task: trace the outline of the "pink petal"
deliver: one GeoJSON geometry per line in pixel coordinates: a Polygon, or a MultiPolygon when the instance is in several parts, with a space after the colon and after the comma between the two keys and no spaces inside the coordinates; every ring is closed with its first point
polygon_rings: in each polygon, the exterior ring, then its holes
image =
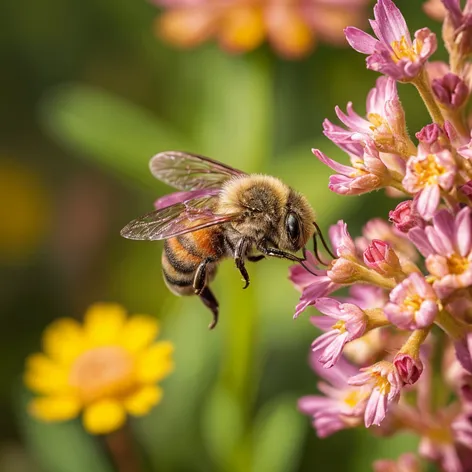
{"type": "Polygon", "coordinates": [[[339,173],[343,175],[348,176],[356,170],[352,167],[346,166],[339,163],[329,158],[323,153],[317,149],[312,149],[313,154],[323,163],[332,169],[339,173]]]}
{"type": "Polygon", "coordinates": [[[435,251],[429,242],[424,229],[417,227],[411,229],[408,233],[408,237],[410,240],[424,257],[427,257],[435,252],[435,251]]]}
{"type": "Polygon", "coordinates": [[[315,305],[316,309],[322,313],[336,319],[341,319],[342,315],[340,308],[341,303],[335,299],[331,298],[324,297],[316,299],[315,305]]]}
{"type": "Polygon", "coordinates": [[[377,23],[378,31],[380,34],[379,39],[389,45],[394,41],[399,41],[404,37],[411,45],[411,39],[410,34],[403,16],[392,0],[379,0],[377,4],[374,7],[374,15],[377,23]]]}
{"type": "Polygon", "coordinates": [[[457,214],[455,224],[455,240],[461,256],[467,256],[471,250],[472,242],[472,216],[470,207],[466,207],[457,214]]]}
{"type": "Polygon", "coordinates": [[[440,190],[438,185],[428,185],[420,193],[416,202],[418,212],[424,219],[429,220],[433,215],[438,206],[440,199],[440,190]]]}
{"type": "Polygon", "coordinates": [[[378,41],[373,37],[365,32],[355,27],[348,27],[344,29],[345,36],[348,42],[351,47],[358,52],[365,54],[372,54],[378,41]]]}

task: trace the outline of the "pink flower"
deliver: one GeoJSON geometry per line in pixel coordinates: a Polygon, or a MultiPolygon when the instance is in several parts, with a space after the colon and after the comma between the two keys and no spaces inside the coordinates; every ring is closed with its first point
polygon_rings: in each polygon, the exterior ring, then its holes
{"type": "Polygon", "coordinates": [[[426,267],[435,278],[433,285],[434,290],[441,299],[446,297],[459,288],[471,287],[472,283],[472,211],[469,207],[465,207],[454,216],[447,210],[439,210],[433,218],[432,225],[423,228],[414,228],[408,234],[410,239],[426,258],[426,267]]]}
{"type": "Polygon", "coordinates": [[[385,77],[379,77],[374,88],[368,94],[366,105],[366,118],[361,117],[354,110],[351,101],[347,106],[347,114],[343,113],[339,107],[335,109],[339,120],[346,126],[347,130],[334,126],[328,119],[324,123],[324,134],[335,143],[356,142],[364,143],[372,139],[380,151],[384,146],[394,150],[396,140],[402,139],[405,132],[405,121],[404,112],[399,100],[395,80],[385,77]]]}
{"type": "Polygon", "coordinates": [[[358,306],[348,303],[342,303],[334,299],[326,298],[318,298],[314,304],[315,308],[327,316],[317,316],[311,317],[311,323],[326,332],[315,340],[312,344],[312,350],[319,355],[319,361],[326,368],[330,368],[334,366],[339,359],[342,353],[343,348],[346,343],[360,337],[364,334],[367,324],[368,318],[364,312],[358,306]],[[333,325],[333,318],[335,321],[333,325]]]}
{"type": "Polygon", "coordinates": [[[472,6],[470,0],[467,0],[463,11],[461,11],[460,0],[443,0],[444,7],[446,8],[446,16],[443,29],[443,34],[447,48],[452,55],[456,51],[461,55],[467,56],[472,50],[472,35],[471,26],[472,6]]]}
{"type": "Polygon", "coordinates": [[[394,277],[399,274],[403,274],[398,257],[389,243],[380,240],[374,239],[364,252],[364,261],[366,266],[374,270],[385,277],[394,277]]]}
{"type": "Polygon", "coordinates": [[[471,455],[472,439],[472,424],[470,413],[466,412],[456,415],[452,409],[437,412],[436,418],[423,418],[424,425],[423,429],[424,433],[419,448],[420,455],[439,464],[442,470],[446,472],[470,472],[472,465],[471,455]]]}
{"type": "Polygon", "coordinates": [[[421,472],[422,468],[417,457],[410,453],[401,455],[398,461],[390,460],[379,460],[374,462],[374,472],[421,472]]]}
{"type": "Polygon", "coordinates": [[[433,92],[438,101],[446,107],[452,109],[456,109],[462,106],[468,97],[469,89],[465,82],[458,76],[449,72],[440,79],[434,79],[432,82],[432,86],[433,92]]]}
{"type": "Polygon", "coordinates": [[[359,374],[352,377],[348,380],[349,385],[362,386],[370,386],[371,392],[366,406],[364,418],[366,427],[370,427],[372,424],[379,425],[385,417],[388,409],[392,404],[396,403],[399,399],[402,386],[402,382],[395,368],[392,363],[385,361],[381,361],[371,366],[361,369],[359,374]]]}
{"type": "Polygon", "coordinates": [[[397,205],[395,210],[389,212],[389,218],[392,223],[394,223],[396,229],[404,233],[408,233],[409,230],[417,226],[421,228],[425,227],[425,222],[420,216],[412,204],[413,204],[413,200],[406,200],[397,205]]]}
{"type": "Polygon", "coordinates": [[[421,144],[418,148],[418,155],[410,157],[408,161],[406,175],[403,180],[403,184],[406,190],[416,196],[415,203],[417,209],[421,216],[426,219],[430,219],[439,205],[441,189],[447,191],[451,189],[454,183],[456,172],[456,166],[453,158],[450,152],[445,149],[434,154],[428,153],[421,144]]]}
{"type": "MultiPolygon", "coordinates": [[[[368,142],[364,148],[361,147],[360,155],[351,155],[352,166],[347,166],[339,163],[329,158],[318,149],[311,150],[314,154],[321,162],[337,172],[337,174],[330,176],[328,188],[334,192],[343,195],[358,195],[369,192],[390,185],[391,177],[387,168],[380,158],[379,153],[372,143],[368,142]]],[[[356,144],[352,144],[351,148],[356,147],[356,144]]]]}
{"type": "Polygon", "coordinates": [[[296,318],[309,306],[313,305],[318,298],[326,296],[338,289],[339,285],[335,284],[327,275],[327,271],[318,269],[316,260],[313,254],[307,250],[307,260],[305,263],[310,269],[312,273],[308,272],[305,268],[300,265],[295,265],[289,268],[289,278],[298,290],[302,292],[301,297],[295,311],[294,318],[296,318]]]}
{"type": "Polygon", "coordinates": [[[406,384],[413,384],[417,382],[421,375],[423,370],[423,364],[419,357],[414,357],[408,354],[404,353],[398,353],[395,357],[393,362],[396,369],[402,381],[406,384]]]}
{"type": "Polygon", "coordinates": [[[391,0],[379,0],[374,8],[375,20],[371,20],[371,26],[378,39],[354,27],[349,27],[344,30],[348,42],[356,51],[369,55],[366,60],[367,68],[384,74],[401,81],[410,81],[418,76],[427,60],[437,49],[436,36],[427,28],[416,31],[413,43],[405,21],[400,11],[391,0]]]}
{"type": "Polygon", "coordinates": [[[436,123],[432,123],[425,126],[418,132],[415,135],[418,140],[419,140],[423,150],[429,153],[436,153],[445,149],[450,145],[448,138],[444,130],[436,123]]]}
{"type": "Polygon", "coordinates": [[[355,244],[361,251],[365,251],[368,247],[371,241],[375,239],[384,241],[389,243],[398,256],[401,262],[408,260],[415,261],[418,257],[417,251],[413,244],[409,241],[405,235],[398,231],[384,220],[380,218],[373,218],[364,225],[362,232],[363,237],[356,238],[355,244]]]}
{"type": "MultiPolygon", "coordinates": [[[[307,250],[307,260],[305,263],[315,275],[309,272],[300,265],[291,266],[290,271],[289,278],[302,293],[299,303],[297,305],[294,318],[296,318],[309,306],[313,305],[318,298],[324,297],[337,290],[341,286],[330,277],[331,268],[329,271],[325,269],[323,270],[318,269],[316,260],[311,252],[307,250]]],[[[335,264],[341,261],[350,264],[357,259],[357,250],[344,222],[341,219],[336,225],[332,225],[329,231],[329,236],[334,254],[339,258],[335,260],[335,264]]]]}
{"type": "Polygon", "coordinates": [[[365,404],[368,394],[368,389],[349,386],[347,381],[358,370],[344,359],[340,358],[337,364],[332,369],[323,369],[313,353],[310,358],[310,363],[315,372],[330,383],[320,382],[317,387],[323,395],[313,395],[300,398],[298,405],[300,411],[312,417],[314,427],[319,437],[324,438],[342,429],[354,427],[358,425],[364,412],[365,404]]]}
{"type": "Polygon", "coordinates": [[[466,159],[472,159],[472,138],[468,143],[461,146],[457,149],[458,154],[459,154],[466,159]]]}
{"type": "Polygon", "coordinates": [[[423,276],[415,272],[405,279],[390,292],[390,301],[384,308],[385,316],[395,325],[401,329],[410,330],[421,329],[431,325],[434,321],[439,310],[437,297],[431,285],[427,283],[423,276]]]}

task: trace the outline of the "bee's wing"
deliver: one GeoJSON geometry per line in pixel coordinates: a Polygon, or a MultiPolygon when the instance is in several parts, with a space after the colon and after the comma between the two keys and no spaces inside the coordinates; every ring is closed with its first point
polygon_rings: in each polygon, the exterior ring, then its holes
{"type": "Polygon", "coordinates": [[[175,204],[152,212],[132,221],[121,230],[121,234],[124,238],[139,240],[159,240],[166,239],[207,227],[230,221],[236,218],[239,214],[216,214],[211,209],[211,205],[215,200],[215,196],[206,196],[175,204]]]}
{"type": "Polygon", "coordinates": [[[172,193],[159,198],[154,203],[155,208],[158,210],[180,203],[204,196],[215,196],[219,194],[220,190],[218,189],[199,189],[201,190],[185,191],[181,191],[172,193]]]}
{"type": "Polygon", "coordinates": [[[168,151],[157,154],[150,160],[150,169],[152,174],[158,179],[180,190],[188,191],[204,189],[219,188],[227,180],[233,177],[244,176],[248,174],[221,163],[205,157],[194,154],[177,151],[168,151]]]}

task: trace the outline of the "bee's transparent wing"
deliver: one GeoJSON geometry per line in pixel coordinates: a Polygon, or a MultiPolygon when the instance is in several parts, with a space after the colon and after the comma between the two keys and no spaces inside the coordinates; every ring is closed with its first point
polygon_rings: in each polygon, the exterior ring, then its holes
{"type": "Polygon", "coordinates": [[[185,191],[181,191],[172,193],[159,198],[154,203],[154,205],[157,210],[165,208],[170,206],[197,198],[207,196],[215,196],[219,194],[220,189],[199,189],[201,190],[185,191]]]}
{"type": "Polygon", "coordinates": [[[211,209],[212,205],[215,201],[215,196],[206,196],[179,203],[156,210],[132,221],[121,230],[121,234],[124,238],[139,240],[159,240],[166,239],[186,233],[195,231],[206,227],[224,223],[232,220],[236,218],[239,214],[216,214],[211,209]]]}
{"type": "Polygon", "coordinates": [[[166,151],[158,154],[151,159],[150,164],[151,173],[158,179],[180,190],[189,191],[195,190],[217,188],[221,187],[223,183],[233,177],[238,177],[248,175],[243,172],[209,158],[194,154],[177,151],[166,151]]]}

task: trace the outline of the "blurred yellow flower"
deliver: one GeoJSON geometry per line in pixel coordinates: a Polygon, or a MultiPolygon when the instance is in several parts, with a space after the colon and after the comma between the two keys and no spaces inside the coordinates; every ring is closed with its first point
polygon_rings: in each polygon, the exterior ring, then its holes
{"type": "Polygon", "coordinates": [[[0,199],[2,203],[0,207],[0,262],[16,263],[21,262],[36,251],[48,231],[52,212],[50,196],[46,184],[42,180],[40,174],[18,160],[0,157],[0,199]]]}
{"type": "Polygon", "coordinates": [[[86,430],[93,434],[105,434],[120,428],[125,423],[126,415],[143,416],[162,399],[162,389],[156,384],[173,370],[173,345],[168,341],[154,342],[159,330],[158,322],[148,315],[134,315],[128,318],[124,309],[118,304],[98,303],[91,306],[86,313],[83,325],[71,318],[58,319],[44,331],[42,342],[44,352],[31,355],[27,360],[24,381],[31,390],[41,395],[32,400],[29,406],[30,413],[38,419],[51,422],[68,420],[76,417],[83,411],[82,421],[86,430]]]}
{"type": "Polygon", "coordinates": [[[152,0],[157,4],[169,9],[157,19],[156,30],[166,41],[181,47],[193,47],[215,36],[222,48],[235,53],[253,50],[267,39],[277,53],[285,58],[299,58],[311,52],[318,39],[331,43],[347,45],[342,29],[348,25],[361,26],[366,19],[364,8],[370,0],[152,0]]]}

